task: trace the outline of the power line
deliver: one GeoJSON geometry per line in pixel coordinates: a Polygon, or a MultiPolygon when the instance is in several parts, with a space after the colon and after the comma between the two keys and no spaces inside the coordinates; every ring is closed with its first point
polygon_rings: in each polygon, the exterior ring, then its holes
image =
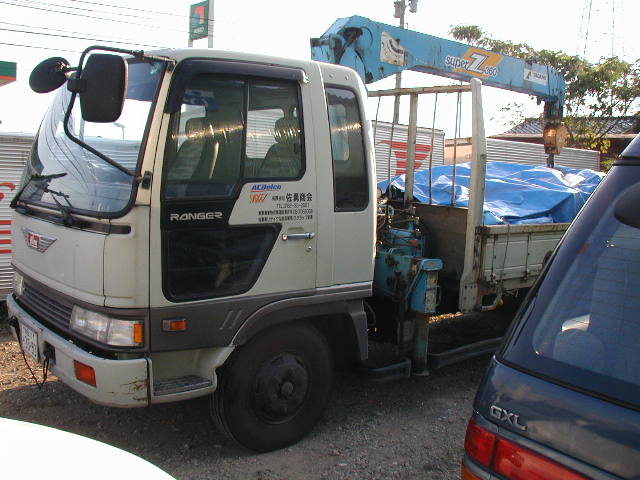
{"type": "MultiPolygon", "coordinates": [[[[1,24],[17,27],[32,28],[51,31],[60,32],[64,32],[69,34],[88,35],[92,35],[91,33],[74,31],[45,27],[34,25],[29,25],[6,22],[0,21],[0,25],[1,24]]],[[[108,36],[113,39],[106,39],[101,41],[110,42],[114,42],[118,40],[128,41],[127,42],[133,45],[140,45],[155,46],[144,43],[142,43],[137,40],[129,38],[122,37],[108,36]]],[[[166,48],[164,47],[157,47],[160,48],[166,48]]]]}
{"type": "Polygon", "coordinates": [[[588,54],[592,57],[599,56],[617,56],[621,58],[626,58],[624,37],[625,33],[625,16],[624,12],[625,0],[584,0],[578,37],[576,44],[576,55],[580,55],[586,59],[588,54]],[[596,14],[599,18],[599,22],[591,23],[591,19],[596,14]],[[602,40],[609,36],[607,46],[602,40]],[[604,28],[600,25],[606,23],[610,27],[604,28]]]}
{"type": "Polygon", "coordinates": [[[626,20],[624,9],[624,1],[622,1],[621,4],[621,12],[620,17],[622,20],[623,25],[620,29],[621,33],[622,31],[621,38],[621,42],[622,58],[626,58],[625,45],[625,18],[626,20]]]}
{"type": "MultiPolygon", "coordinates": [[[[592,6],[593,0],[585,0],[582,13],[580,26],[579,37],[583,40],[582,47],[582,57],[586,59],[586,53],[588,44],[591,16],[592,6]]],[[[577,48],[577,53],[579,53],[580,43],[577,48]]]]}
{"type": "MultiPolygon", "coordinates": [[[[6,31],[11,32],[46,36],[64,38],[74,39],[81,40],[88,40],[96,42],[104,42],[131,45],[136,43],[103,39],[94,37],[82,37],[59,34],[55,34],[43,32],[34,32],[23,30],[4,28],[0,27],[0,31],[6,31]]],[[[166,48],[168,47],[141,43],[144,45],[156,48],[166,48]]]]}
{"type": "Polygon", "coordinates": [[[44,47],[31,45],[19,44],[3,42],[0,42],[0,45],[14,46],[19,47],[41,49],[59,51],[63,51],[75,53],[82,53],[82,51],[64,49],[56,48],[44,47]]]}
{"type": "Polygon", "coordinates": [[[623,59],[626,58],[625,51],[625,29],[624,0],[612,0],[612,17],[611,40],[611,56],[618,56],[623,59]],[[616,46],[620,51],[620,55],[616,55],[616,46]]]}
{"type": "MultiPolygon", "coordinates": [[[[77,7],[48,2],[42,2],[35,0],[24,0],[33,5],[45,5],[54,7],[70,9],[84,11],[94,13],[103,13],[108,15],[127,16],[135,18],[140,18],[146,20],[154,20],[152,17],[135,15],[135,14],[112,12],[114,11],[98,10],[91,9],[89,8],[77,7]]],[[[69,0],[73,2],[84,3],[92,5],[106,6],[111,8],[115,8],[128,10],[132,10],[155,15],[166,15],[190,19],[199,19],[199,17],[194,17],[187,15],[182,15],[164,12],[160,12],[142,9],[133,8],[101,3],[90,2],[81,0],[69,0]]],[[[68,12],[58,12],[61,13],[70,13],[68,12]]],[[[114,19],[108,19],[114,21],[114,19]]]]}
{"type": "Polygon", "coordinates": [[[110,15],[126,16],[130,17],[139,18],[147,20],[152,20],[152,17],[145,17],[133,14],[119,13],[115,12],[111,12],[103,10],[98,10],[82,7],[78,7],[70,5],[66,5],[48,2],[40,2],[31,0],[27,0],[30,4],[43,5],[60,8],[74,10],[89,12],[94,13],[102,13],[110,15]]]}
{"type": "MultiPolygon", "coordinates": [[[[80,35],[92,35],[91,33],[85,32],[78,32],[71,30],[64,30],[57,28],[46,27],[42,27],[38,25],[26,25],[19,23],[4,22],[0,21],[0,24],[7,25],[13,27],[36,28],[42,30],[48,30],[53,32],[57,32],[72,33],[80,35]]],[[[128,41],[127,42],[132,45],[146,45],[151,47],[155,46],[144,43],[142,43],[135,39],[123,37],[116,37],[112,35],[107,35],[112,38],[103,40],[101,41],[108,42],[114,42],[118,40],[128,41]]],[[[33,33],[39,33],[38,31],[33,33]]],[[[159,48],[165,48],[164,46],[159,48]]]]}
{"type": "Polygon", "coordinates": [[[160,29],[164,31],[173,31],[181,33],[188,33],[188,30],[180,30],[168,28],[163,26],[143,24],[134,22],[131,22],[119,19],[113,19],[69,12],[62,11],[30,5],[18,4],[5,0],[1,0],[0,4],[9,5],[22,8],[27,8],[36,10],[81,17],[102,20],[124,24],[139,26],[150,28],[160,29]]]}
{"type": "Polygon", "coordinates": [[[150,13],[158,15],[162,15],[171,16],[182,18],[187,18],[191,19],[192,17],[188,15],[184,15],[167,12],[162,12],[150,10],[136,8],[130,7],[124,7],[122,6],[103,3],[87,1],[88,0],[69,0],[76,3],[82,3],[91,5],[104,6],[112,8],[123,9],[137,11],[145,13],[150,13]]]}

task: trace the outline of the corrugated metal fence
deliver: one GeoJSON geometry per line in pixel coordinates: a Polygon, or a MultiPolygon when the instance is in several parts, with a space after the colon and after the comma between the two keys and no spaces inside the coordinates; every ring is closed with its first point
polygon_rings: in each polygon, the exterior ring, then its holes
{"type": "MultiPolygon", "coordinates": [[[[534,165],[546,165],[548,155],[544,153],[543,145],[537,144],[487,138],[487,153],[489,161],[504,161],[534,165]]],[[[595,151],[571,148],[563,148],[561,155],[556,155],[554,159],[555,165],[574,168],[588,168],[596,171],[600,171],[600,157],[599,152],[595,151]]]]}
{"type": "Polygon", "coordinates": [[[34,136],[29,134],[0,133],[0,300],[4,300],[5,295],[11,291],[12,283],[11,255],[12,251],[11,236],[11,217],[12,211],[9,205],[19,186],[21,175],[30,151],[34,136]]]}

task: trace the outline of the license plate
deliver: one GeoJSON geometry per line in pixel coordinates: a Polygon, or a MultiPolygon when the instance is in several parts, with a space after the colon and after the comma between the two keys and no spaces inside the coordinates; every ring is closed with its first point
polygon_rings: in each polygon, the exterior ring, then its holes
{"type": "Polygon", "coordinates": [[[24,351],[37,361],[39,360],[38,349],[38,338],[37,333],[28,327],[24,325],[20,325],[21,331],[21,344],[24,351]]]}

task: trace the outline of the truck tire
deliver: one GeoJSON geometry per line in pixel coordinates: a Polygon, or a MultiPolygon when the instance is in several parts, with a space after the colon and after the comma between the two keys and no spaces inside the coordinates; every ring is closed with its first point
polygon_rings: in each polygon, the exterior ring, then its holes
{"type": "Polygon", "coordinates": [[[331,350],[324,336],[314,327],[305,323],[283,325],[258,334],[246,344],[236,349],[219,372],[217,389],[212,398],[212,415],[214,422],[222,433],[244,447],[259,452],[267,452],[291,445],[306,436],[320,418],[328,401],[333,379],[333,364],[331,350]]]}

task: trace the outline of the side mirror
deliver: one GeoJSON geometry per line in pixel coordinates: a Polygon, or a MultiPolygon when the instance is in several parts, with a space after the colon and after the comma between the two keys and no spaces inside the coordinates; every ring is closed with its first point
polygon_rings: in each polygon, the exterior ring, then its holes
{"type": "Polygon", "coordinates": [[[68,85],[69,90],[79,92],[82,117],[86,122],[108,123],[116,121],[121,115],[127,89],[128,71],[126,60],[119,55],[107,54],[92,54],[88,58],[79,79],[70,79],[68,85]]]}
{"type": "Polygon", "coordinates": [[[73,69],[69,69],[69,62],[65,59],[61,57],[53,57],[39,63],[32,71],[29,78],[29,84],[32,90],[37,93],[48,93],[58,88],[67,81],[67,73],[73,69]]]}
{"type": "Polygon", "coordinates": [[[614,215],[618,221],[634,228],[640,228],[640,184],[636,184],[625,191],[618,199],[614,207],[614,215]]]}

